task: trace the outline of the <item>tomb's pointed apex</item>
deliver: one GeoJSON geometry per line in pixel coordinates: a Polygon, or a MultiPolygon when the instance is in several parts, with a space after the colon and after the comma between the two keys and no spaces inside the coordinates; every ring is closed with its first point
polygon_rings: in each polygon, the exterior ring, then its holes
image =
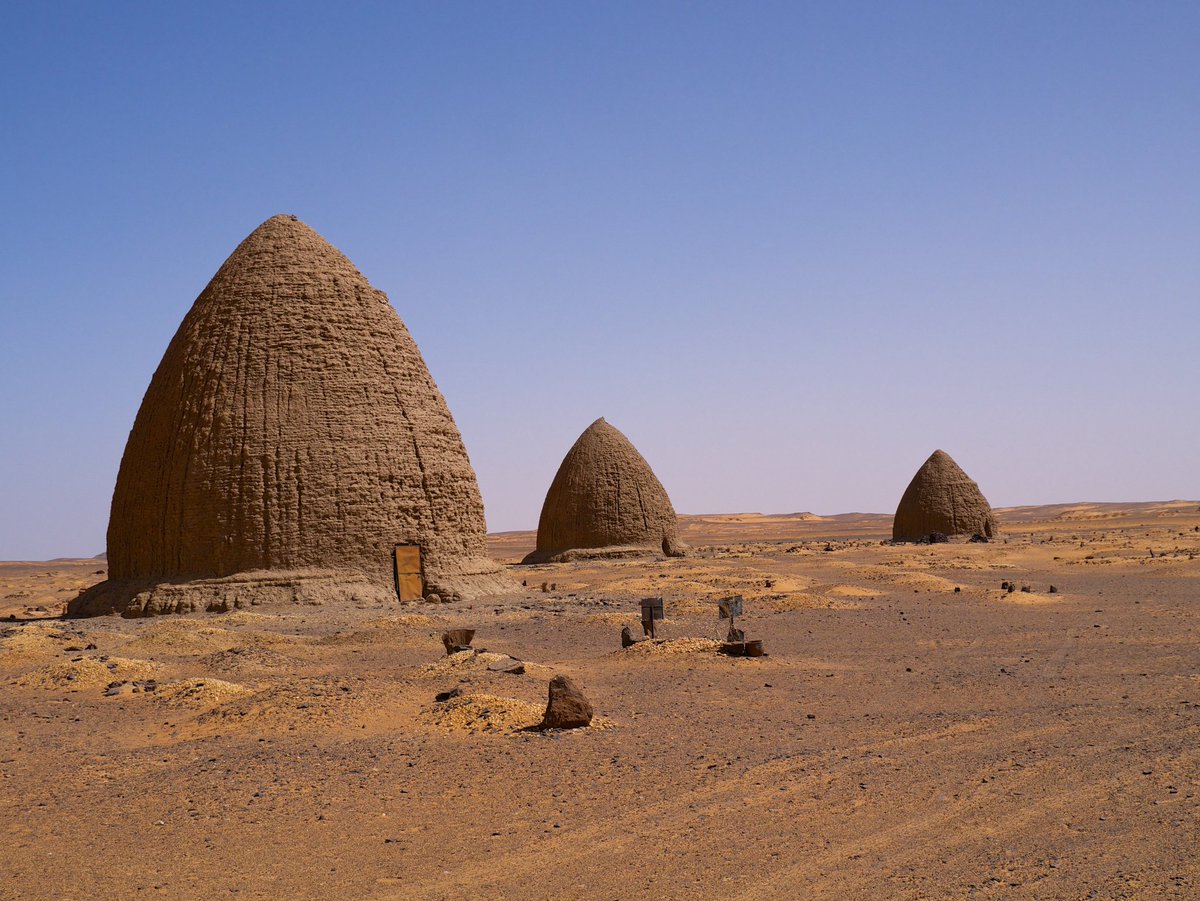
{"type": "Polygon", "coordinates": [[[279,243],[290,243],[301,249],[306,246],[325,247],[333,247],[326,239],[304,222],[294,215],[286,214],[277,214],[263,221],[245,237],[235,250],[232,256],[243,250],[256,250],[266,245],[270,246],[279,243]]]}
{"type": "Polygon", "coordinates": [[[937,449],[930,456],[918,471],[917,475],[926,478],[938,473],[945,473],[956,474],[966,477],[965,472],[949,454],[943,450],[937,449]]]}
{"type": "MultiPolygon", "coordinates": [[[[280,296],[288,295],[290,286],[304,287],[304,283],[315,278],[334,278],[349,279],[361,283],[359,287],[378,294],[362,274],[342,252],[315,230],[294,215],[278,214],[262,222],[241,241],[218,270],[210,286],[244,281],[269,282],[280,296]]],[[[319,293],[310,291],[297,292],[307,299],[319,298],[319,293]]]]}

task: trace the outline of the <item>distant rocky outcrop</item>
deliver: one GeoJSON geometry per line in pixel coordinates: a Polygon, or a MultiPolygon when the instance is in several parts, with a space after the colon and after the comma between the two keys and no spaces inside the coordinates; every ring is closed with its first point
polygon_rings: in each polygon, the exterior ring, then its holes
{"type": "Polygon", "coordinates": [[[997,534],[998,528],[990,505],[978,487],[947,453],[939,449],[934,452],[916,473],[900,500],[893,522],[893,541],[930,541],[932,536],[968,536],[979,535],[990,539],[997,534]]]}
{"type": "Polygon", "coordinates": [[[524,563],[556,562],[583,557],[627,556],[648,553],[681,555],[686,549],[679,539],[676,513],[665,490],[644,458],[621,432],[601,418],[587,428],[566,455],[546,495],[539,522],[536,549],[524,559],[524,563]]]}

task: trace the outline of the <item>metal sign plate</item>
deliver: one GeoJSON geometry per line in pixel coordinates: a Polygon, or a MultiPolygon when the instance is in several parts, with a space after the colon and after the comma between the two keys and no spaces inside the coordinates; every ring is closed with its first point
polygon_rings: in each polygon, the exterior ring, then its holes
{"type": "Polygon", "coordinates": [[[657,620],[662,620],[664,617],[663,597],[654,597],[641,599],[641,617],[643,622],[657,620]]]}
{"type": "Polygon", "coordinates": [[[743,597],[739,595],[720,599],[718,602],[720,618],[729,618],[743,615],[743,597]]]}
{"type": "Polygon", "coordinates": [[[421,547],[414,545],[396,545],[394,549],[394,573],[397,594],[401,602],[421,600],[425,591],[421,569],[421,547]]]}

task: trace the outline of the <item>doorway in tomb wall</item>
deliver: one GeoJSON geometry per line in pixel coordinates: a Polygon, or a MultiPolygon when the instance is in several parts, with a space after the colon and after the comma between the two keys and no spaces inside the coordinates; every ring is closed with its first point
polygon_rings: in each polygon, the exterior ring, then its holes
{"type": "Polygon", "coordinates": [[[421,549],[419,545],[397,544],[394,548],[394,569],[395,583],[398,599],[402,602],[422,600],[425,592],[421,549]]]}

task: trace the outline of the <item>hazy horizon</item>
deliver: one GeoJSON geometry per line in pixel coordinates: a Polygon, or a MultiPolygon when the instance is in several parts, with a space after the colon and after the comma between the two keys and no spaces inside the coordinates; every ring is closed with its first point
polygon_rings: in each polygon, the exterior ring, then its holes
{"type": "Polygon", "coordinates": [[[374,5],[341,10],[316,4],[180,7],[119,3],[11,6],[0,14],[5,99],[0,106],[3,264],[0,268],[0,559],[36,560],[101,552],[119,457],[150,377],[187,309],[236,244],[269,215],[294,212],[336,246],[389,298],[412,333],[464,436],[493,532],[533,529],[553,473],[580,432],[600,415],[625,433],[654,469],[680,514],[892,512],[914,472],[936,447],[948,451],[998,508],[1056,503],[1160,501],[1199,498],[1196,340],[1200,333],[1200,55],[1200,8],[1183,3],[723,5],[374,5]]]}

